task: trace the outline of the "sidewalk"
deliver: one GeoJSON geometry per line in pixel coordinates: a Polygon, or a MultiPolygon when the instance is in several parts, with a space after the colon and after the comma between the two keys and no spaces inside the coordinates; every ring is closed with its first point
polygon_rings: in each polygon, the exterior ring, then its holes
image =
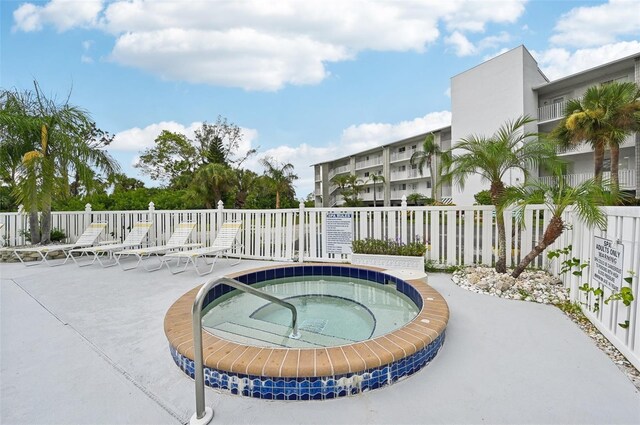
{"type": "MultiPolygon", "coordinates": [[[[151,274],[141,269],[125,272],[117,268],[63,266],[55,268],[0,263],[0,424],[64,423],[121,424],[168,424],[187,423],[194,410],[193,382],[173,364],[163,330],[164,313],[181,294],[207,280],[189,272],[173,276],[165,269],[151,274]]],[[[501,299],[470,293],[454,285],[447,274],[430,274],[429,281],[448,301],[451,313],[445,345],[430,366],[395,385],[358,396],[319,402],[278,402],[237,397],[207,389],[207,404],[215,409],[214,423],[228,424],[341,423],[349,424],[424,423],[640,423],[640,393],[582,331],[554,307],[501,299]]],[[[223,259],[217,267],[218,274],[256,267],[266,262],[246,261],[232,268],[223,259]]]]}

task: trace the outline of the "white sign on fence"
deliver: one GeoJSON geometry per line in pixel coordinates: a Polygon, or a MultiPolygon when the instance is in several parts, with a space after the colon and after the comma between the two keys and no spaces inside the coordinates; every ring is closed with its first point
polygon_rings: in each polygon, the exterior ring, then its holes
{"type": "Polygon", "coordinates": [[[352,254],[351,246],[353,235],[353,228],[352,224],[353,216],[353,212],[341,212],[337,213],[327,213],[325,226],[327,242],[327,252],[333,254],[352,254]]]}
{"type": "Polygon", "coordinates": [[[594,283],[601,284],[615,292],[619,291],[622,283],[624,248],[622,244],[615,243],[610,240],[595,236],[594,237],[593,272],[593,279],[594,283]]]}

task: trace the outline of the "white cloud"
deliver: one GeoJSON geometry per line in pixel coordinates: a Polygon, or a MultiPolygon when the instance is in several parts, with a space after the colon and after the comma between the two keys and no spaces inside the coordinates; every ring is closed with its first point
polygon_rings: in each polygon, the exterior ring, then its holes
{"type": "Polygon", "coordinates": [[[474,54],[476,50],[475,46],[462,33],[455,31],[449,36],[445,38],[445,44],[453,46],[456,55],[460,57],[467,56],[474,54]]]}
{"type": "Polygon", "coordinates": [[[445,90],[444,94],[446,97],[451,98],[451,88],[449,87],[445,90]]]}
{"type": "Polygon", "coordinates": [[[188,127],[173,121],[163,121],[163,122],[151,124],[143,128],[136,127],[116,133],[113,141],[109,146],[109,150],[122,151],[141,151],[149,147],[153,147],[155,140],[163,130],[184,134],[188,138],[193,139],[196,130],[201,126],[202,122],[193,122],[188,127]]]}
{"type": "Polygon", "coordinates": [[[556,45],[578,47],[590,47],[613,43],[625,36],[640,36],[640,3],[636,0],[611,0],[607,3],[594,6],[587,6],[574,8],[560,17],[554,29],[556,33],[549,40],[556,45]]]}
{"type": "Polygon", "coordinates": [[[31,3],[26,3],[17,8],[13,13],[15,24],[13,29],[27,32],[40,30],[46,25],[52,25],[59,31],[65,31],[75,27],[88,27],[97,25],[97,16],[103,8],[103,0],[53,0],[43,6],[37,6],[31,3]]]}
{"type": "Polygon", "coordinates": [[[352,59],[363,50],[392,51],[423,51],[440,36],[439,26],[444,23],[455,39],[464,38],[463,31],[482,32],[487,23],[513,23],[524,11],[524,0],[502,0],[498,2],[479,2],[471,0],[459,0],[446,2],[341,0],[281,0],[277,2],[265,2],[261,0],[235,1],[185,1],[119,0],[103,3],[99,1],[52,0],[40,7],[28,2],[14,12],[15,30],[36,31],[49,24],[61,31],[75,27],[91,27],[100,29],[115,37],[115,46],[109,58],[119,63],[138,68],[167,79],[245,88],[249,90],[276,90],[286,85],[316,84],[328,76],[327,63],[352,59]]]}
{"type": "Polygon", "coordinates": [[[328,44],[323,44],[304,37],[293,39],[258,33],[251,29],[234,29],[226,32],[173,29],[152,32],[124,34],[118,40],[110,57],[117,62],[156,73],[166,79],[240,87],[249,90],[276,90],[281,88],[285,82],[293,84],[315,84],[326,78],[325,62],[347,59],[349,56],[344,49],[328,44]]]}
{"type": "Polygon", "coordinates": [[[628,56],[639,53],[640,51],[640,41],[629,41],[609,44],[595,48],[580,49],[573,52],[562,48],[553,48],[542,51],[532,51],[531,53],[536,59],[541,69],[547,77],[552,80],[570,75],[605,63],[628,56]]]}

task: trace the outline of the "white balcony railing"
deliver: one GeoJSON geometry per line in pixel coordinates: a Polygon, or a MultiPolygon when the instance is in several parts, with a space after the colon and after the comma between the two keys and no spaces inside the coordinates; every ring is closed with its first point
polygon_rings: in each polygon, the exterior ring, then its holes
{"type": "MultiPolygon", "coordinates": [[[[633,190],[636,186],[636,175],[635,170],[624,169],[626,170],[619,170],[618,176],[620,188],[623,189],[633,190]]],[[[585,181],[594,177],[594,173],[578,173],[576,174],[569,174],[565,175],[566,183],[572,187],[579,185],[585,181]]],[[[540,177],[539,180],[547,184],[554,184],[558,181],[556,177],[548,176],[546,177],[540,177]]],[[[603,179],[610,179],[612,173],[608,172],[603,172],[603,179]]]]}
{"type": "Polygon", "coordinates": [[[348,165],[344,165],[339,167],[334,168],[329,171],[329,179],[330,179],[336,175],[339,174],[345,173],[350,171],[350,166],[348,165]]]}
{"type": "Polygon", "coordinates": [[[554,103],[540,107],[538,109],[538,119],[539,123],[560,119],[563,117],[565,110],[567,101],[563,101],[554,103]]]}
{"type": "Polygon", "coordinates": [[[390,158],[390,162],[392,162],[410,159],[412,155],[417,151],[409,149],[404,152],[395,152],[391,154],[390,158]]]}
{"type": "Polygon", "coordinates": [[[391,177],[391,181],[395,181],[399,180],[408,179],[418,178],[422,177],[417,169],[408,169],[410,170],[392,172],[390,176],[391,177]]]}
{"type": "Polygon", "coordinates": [[[382,165],[383,161],[381,156],[373,158],[371,158],[367,160],[356,161],[356,169],[360,169],[372,167],[382,165]]]}

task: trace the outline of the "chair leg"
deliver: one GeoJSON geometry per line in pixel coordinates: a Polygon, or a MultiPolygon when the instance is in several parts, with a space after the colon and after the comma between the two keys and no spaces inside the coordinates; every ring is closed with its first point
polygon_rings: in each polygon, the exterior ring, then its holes
{"type": "MultiPolygon", "coordinates": [[[[114,258],[115,258],[117,264],[119,264],[123,271],[126,271],[134,269],[138,267],[141,263],[143,259],[143,255],[137,254],[132,254],[136,256],[137,260],[136,264],[130,267],[125,267],[121,262],[121,258],[123,254],[119,254],[119,255],[114,254],[114,258]]],[[[125,255],[128,256],[128,254],[125,255]]]]}

